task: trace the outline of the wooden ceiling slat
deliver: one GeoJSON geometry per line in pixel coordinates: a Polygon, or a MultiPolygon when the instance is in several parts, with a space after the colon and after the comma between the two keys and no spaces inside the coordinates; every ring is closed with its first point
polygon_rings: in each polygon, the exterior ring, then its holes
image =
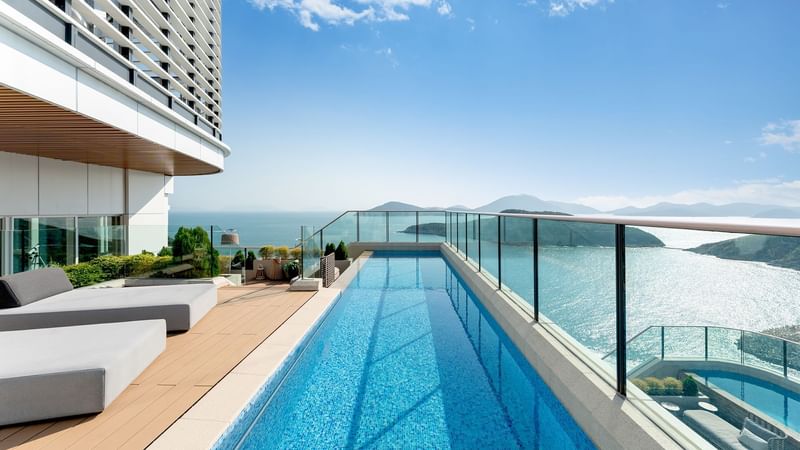
{"type": "Polygon", "coordinates": [[[0,85],[0,151],[39,156],[64,160],[161,173],[178,176],[211,174],[221,171],[217,167],[143,138],[79,114],[0,85]]]}

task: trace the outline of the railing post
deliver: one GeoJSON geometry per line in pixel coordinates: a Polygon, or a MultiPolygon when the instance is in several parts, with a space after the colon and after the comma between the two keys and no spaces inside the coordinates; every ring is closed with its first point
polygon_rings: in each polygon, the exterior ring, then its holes
{"type": "Polygon", "coordinates": [[[788,368],[787,347],[787,342],[786,340],[782,340],[783,366],[783,374],[785,378],[788,378],[788,368]]]}
{"type": "Polygon", "coordinates": [[[538,219],[533,219],[533,285],[533,297],[534,319],[537,323],[539,320],[539,280],[538,282],[539,274],[539,252],[538,219]]]}
{"type": "Polygon", "coordinates": [[[626,273],[625,256],[625,226],[621,224],[615,225],[616,281],[616,318],[617,376],[617,392],[625,397],[626,393],[627,371],[627,358],[626,349],[627,345],[626,332],[626,281],[625,277],[626,273]]]}
{"type": "Polygon", "coordinates": [[[418,243],[420,242],[419,237],[419,224],[420,226],[419,217],[419,211],[416,211],[416,243],[418,243]]]}
{"type": "Polygon", "coordinates": [[[740,330],[740,364],[744,366],[744,344],[745,346],[744,337],[744,330],[740,330]]]}
{"type": "Polygon", "coordinates": [[[465,219],[465,246],[464,250],[465,256],[465,261],[468,261],[468,249],[469,251],[468,242],[468,214],[464,213],[465,219]]]}
{"type": "Polygon", "coordinates": [[[360,216],[361,212],[357,210],[356,215],[356,241],[360,243],[360,216]]]}
{"type": "Polygon", "coordinates": [[[481,272],[482,270],[482,254],[481,231],[481,214],[477,215],[478,238],[477,240],[478,244],[478,271],[481,272]]]}
{"type": "Polygon", "coordinates": [[[386,242],[389,242],[390,238],[389,240],[390,233],[389,235],[389,211],[386,211],[386,242]]]}
{"type": "Polygon", "coordinates": [[[324,228],[323,228],[319,230],[320,238],[320,249],[321,255],[325,256],[324,255],[325,247],[324,243],[323,234],[324,228]]]}
{"type": "Polygon", "coordinates": [[[456,254],[459,249],[458,247],[460,244],[460,231],[458,225],[458,213],[455,213],[455,219],[456,219],[454,227],[455,232],[456,236],[456,245],[455,243],[456,250],[456,254]]]}
{"type": "Polygon", "coordinates": [[[709,358],[708,347],[708,326],[704,326],[704,358],[707,362],[709,358]]]}
{"type": "Polygon", "coordinates": [[[661,361],[665,360],[665,327],[661,325],[661,361]]]}
{"type": "Polygon", "coordinates": [[[209,257],[210,269],[212,271],[211,275],[213,276],[214,258],[214,227],[212,224],[210,227],[210,253],[209,257]]]}
{"type": "Polygon", "coordinates": [[[502,288],[502,266],[501,243],[501,224],[502,216],[497,216],[497,265],[498,289],[501,290],[502,288]]]}

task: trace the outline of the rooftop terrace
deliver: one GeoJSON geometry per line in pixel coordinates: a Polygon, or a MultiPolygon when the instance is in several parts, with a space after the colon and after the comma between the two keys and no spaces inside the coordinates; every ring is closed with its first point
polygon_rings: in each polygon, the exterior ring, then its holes
{"type": "Polygon", "coordinates": [[[27,449],[54,448],[143,448],[149,445],[215,386],[236,366],[301,307],[308,301],[312,293],[287,291],[288,284],[259,284],[242,287],[228,287],[218,290],[218,305],[189,332],[168,336],[166,350],[107,409],[100,414],[0,428],[0,449],[18,448],[27,449]]]}

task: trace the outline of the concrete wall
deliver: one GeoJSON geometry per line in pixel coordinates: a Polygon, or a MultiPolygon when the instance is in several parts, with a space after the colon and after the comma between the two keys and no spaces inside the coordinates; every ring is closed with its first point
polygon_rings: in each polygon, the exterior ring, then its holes
{"type": "Polygon", "coordinates": [[[129,226],[128,252],[135,255],[143,250],[157,251],[167,244],[167,232],[169,205],[168,197],[173,191],[174,182],[171,177],[159,174],[36,157],[5,152],[0,152],[0,216],[15,217],[60,216],[122,215],[129,226]]]}

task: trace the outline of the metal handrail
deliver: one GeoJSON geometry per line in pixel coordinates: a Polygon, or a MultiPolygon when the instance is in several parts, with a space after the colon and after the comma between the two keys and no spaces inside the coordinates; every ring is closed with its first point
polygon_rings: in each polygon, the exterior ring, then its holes
{"type": "MultiPolygon", "coordinates": [[[[423,210],[419,212],[441,213],[476,214],[491,216],[516,217],[554,221],[577,222],[600,224],[679,229],[699,231],[724,232],[742,234],[755,234],[794,237],[800,237],[800,226],[793,226],[762,224],[743,224],[708,221],[702,221],[647,218],[640,218],[625,216],[619,216],[561,215],[505,213],[447,210],[423,210]]],[[[384,211],[358,210],[348,210],[319,230],[323,229],[348,213],[410,213],[414,211],[400,211],[396,210],[384,211]]]]}
{"type": "MultiPolygon", "coordinates": [[[[690,325],[652,325],[647,327],[626,341],[626,348],[635,341],[651,330],[661,329],[660,339],[661,341],[661,360],[666,359],[665,354],[665,350],[664,333],[666,329],[704,329],[704,360],[716,360],[713,358],[709,358],[708,343],[708,333],[709,329],[724,330],[732,331],[740,335],[739,351],[741,355],[741,365],[746,365],[749,367],[757,367],[745,364],[744,359],[745,347],[743,341],[745,334],[759,336],[777,342],[781,343],[782,351],[782,369],[784,377],[788,377],[788,370],[789,364],[787,352],[787,348],[788,344],[800,346],[800,342],[760,332],[730,327],[722,326],[690,325]]],[[[605,360],[616,354],[616,350],[608,353],[601,358],[605,360]]],[[[756,357],[759,356],[754,353],[750,353],[756,357]]]]}
{"type": "MultiPolygon", "coordinates": [[[[626,341],[630,343],[637,339],[652,329],[667,328],[675,328],[720,329],[748,333],[783,341],[800,346],[800,342],[760,332],[724,326],[708,325],[650,325],[626,341]]],[[[601,358],[605,359],[615,353],[615,351],[611,351],[601,358]]]]}

